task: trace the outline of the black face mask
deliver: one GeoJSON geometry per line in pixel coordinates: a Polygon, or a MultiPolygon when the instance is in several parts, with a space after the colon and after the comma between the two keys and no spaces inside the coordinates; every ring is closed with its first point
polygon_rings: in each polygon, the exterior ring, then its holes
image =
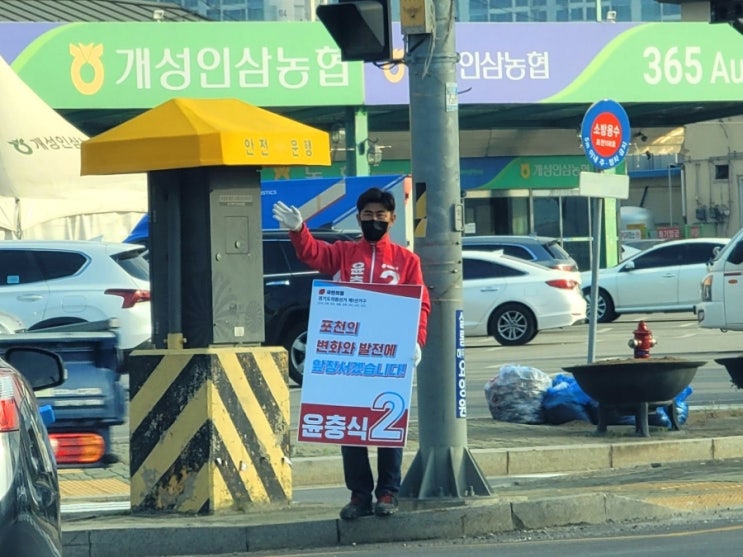
{"type": "Polygon", "coordinates": [[[380,240],[388,230],[389,223],[385,221],[373,220],[360,220],[363,237],[369,242],[376,242],[380,240]]]}

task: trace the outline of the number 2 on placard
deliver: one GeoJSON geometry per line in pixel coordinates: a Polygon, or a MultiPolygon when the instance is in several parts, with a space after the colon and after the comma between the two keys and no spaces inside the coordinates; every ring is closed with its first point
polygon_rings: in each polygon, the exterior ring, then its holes
{"type": "Polygon", "coordinates": [[[400,441],[403,437],[403,428],[390,427],[401,418],[404,412],[404,402],[402,397],[398,393],[382,393],[373,401],[372,408],[376,410],[384,410],[385,412],[380,419],[371,426],[369,438],[375,440],[400,441]]]}

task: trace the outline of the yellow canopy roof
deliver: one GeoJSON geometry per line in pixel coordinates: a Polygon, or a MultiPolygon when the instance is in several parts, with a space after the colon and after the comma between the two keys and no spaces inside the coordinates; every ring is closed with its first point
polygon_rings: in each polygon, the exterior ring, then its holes
{"type": "Polygon", "coordinates": [[[162,104],[81,144],[81,175],[114,174],[206,166],[233,165],[271,166],[276,165],[330,165],[330,141],[327,133],[236,99],[196,99],[176,98],[162,104]]]}

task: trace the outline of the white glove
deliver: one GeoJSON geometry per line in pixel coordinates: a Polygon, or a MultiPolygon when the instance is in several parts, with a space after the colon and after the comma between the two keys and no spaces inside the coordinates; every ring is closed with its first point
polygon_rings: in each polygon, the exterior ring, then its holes
{"type": "Polygon", "coordinates": [[[422,353],[420,345],[416,342],[415,348],[414,359],[414,365],[417,367],[420,362],[422,357],[422,353]]]}
{"type": "Polygon", "coordinates": [[[272,210],[274,219],[278,221],[283,226],[293,231],[298,231],[302,228],[303,220],[300,210],[293,206],[289,207],[284,202],[279,201],[274,204],[272,210]]]}

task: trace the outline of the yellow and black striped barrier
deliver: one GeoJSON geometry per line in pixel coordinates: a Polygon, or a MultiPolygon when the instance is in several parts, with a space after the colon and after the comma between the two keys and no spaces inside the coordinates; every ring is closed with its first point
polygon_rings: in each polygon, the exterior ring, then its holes
{"type": "Polygon", "coordinates": [[[130,492],[132,512],[168,512],[202,514],[244,509],[257,504],[285,503],[291,500],[292,490],[291,479],[288,368],[286,351],[280,347],[213,347],[211,348],[146,350],[134,352],[130,359],[130,492]]]}

